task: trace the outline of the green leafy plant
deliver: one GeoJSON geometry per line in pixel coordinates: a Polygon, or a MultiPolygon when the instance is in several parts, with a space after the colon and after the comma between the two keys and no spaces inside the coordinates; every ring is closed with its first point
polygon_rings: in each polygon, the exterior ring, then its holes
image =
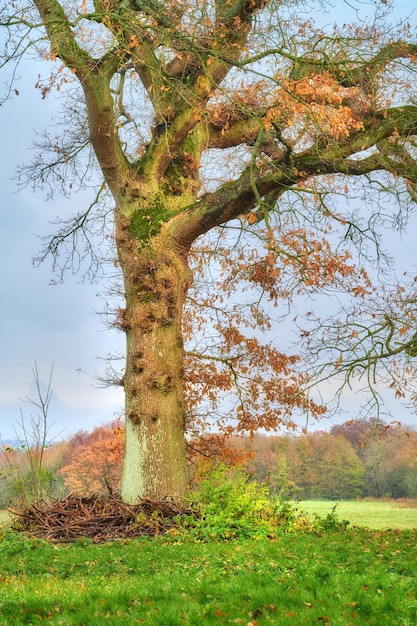
{"type": "Polygon", "coordinates": [[[315,519],[313,525],[313,529],[317,532],[325,532],[329,531],[346,530],[350,523],[348,520],[340,519],[336,513],[337,503],[328,514],[323,517],[316,514],[314,516],[315,519]]]}
{"type": "Polygon", "coordinates": [[[293,526],[296,521],[296,512],[289,503],[281,499],[272,497],[267,486],[251,480],[249,475],[240,467],[229,467],[219,464],[212,472],[203,478],[198,489],[191,494],[191,500],[198,510],[200,517],[196,520],[184,520],[184,526],[192,536],[202,539],[223,539],[272,537],[280,530],[293,526]]]}

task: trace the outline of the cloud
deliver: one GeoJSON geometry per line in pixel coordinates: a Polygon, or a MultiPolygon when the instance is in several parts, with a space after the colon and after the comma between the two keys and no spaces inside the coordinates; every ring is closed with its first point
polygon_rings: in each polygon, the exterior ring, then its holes
{"type": "Polygon", "coordinates": [[[50,263],[46,262],[39,267],[33,267],[32,260],[39,252],[41,245],[40,236],[54,231],[50,223],[61,210],[66,215],[75,211],[74,207],[82,208],[87,201],[85,195],[77,194],[70,200],[57,199],[47,202],[43,192],[25,189],[17,194],[17,183],[14,179],[16,164],[30,161],[32,155],[28,148],[34,136],[34,129],[41,131],[50,121],[56,106],[52,100],[42,101],[34,87],[39,67],[27,61],[19,70],[24,77],[19,86],[20,95],[2,107],[0,121],[3,148],[0,154],[1,187],[2,191],[0,266],[3,270],[0,285],[0,370],[2,374],[0,389],[0,432],[3,438],[13,438],[13,425],[19,417],[20,407],[27,411],[28,407],[18,399],[33,395],[33,382],[32,367],[36,360],[42,379],[48,378],[51,365],[54,364],[53,388],[54,394],[51,410],[58,429],[73,432],[81,428],[90,428],[114,418],[114,413],[122,410],[123,394],[121,389],[100,389],[94,386],[93,373],[101,367],[96,358],[124,351],[124,339],[119,333],[104,330],[101,318],[95,312],[102,308],[102,302],[96,295],[105,292],[105,282],[97,284],[79,284],[80,276],[67,275],[63,284],[51,286],[52,273],[50,263]]]}

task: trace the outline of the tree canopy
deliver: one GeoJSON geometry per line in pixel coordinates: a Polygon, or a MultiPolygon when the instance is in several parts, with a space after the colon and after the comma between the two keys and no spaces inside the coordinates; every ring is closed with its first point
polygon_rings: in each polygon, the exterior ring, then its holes
{"type": "MultiPolygon", "coordinates": [[[[40,256],[53,255],[57,269],[66,270],[74,260],[74,252],[81,239],[81,256],[95,253],[90,233],[100,223],[114,247],[122,276],[125,305],[118,309],[116,323],[126,334],[126,365],[121,382],[126,394],[126,450],[121,493],[128,502],[143,496],[182,498],[186,483],[184,431],[213,423],[219,401],[235,390],[224,427],[250,432],[291,422],[294,411],[320,416],[326,409],[308,393],[309,378],[345,373],[348,383],[356,372],[365,371],[371,384],[378,365],[388,363],[400,396],[404,391],[404,358],[398,371],[397,354],[409,360],[415,355],[415,282],[392,289],[373,285],[368,268],[380,257],[380,230],[388,221],[384,206],[390,196],[398,201],[401,221],[416,200],[416,149],[417,113],[414,76],[417,54],[415,30],[408,22],[392,25],[387,0],[369,1],[367,18],[323,27],[312,19],[324,4],[270,0],[203,1],[109,0],[25,0],[2,4],[0,15],[4,36],[3,65],[30,55],[50,63],[46,77],[40,75],[36,85],[43,99],[59,92],[63,97],[63,115],[57,135],[42,135],[34,161],[19,174],[35,186],[58,187],[66,193],[87,183],[93,170],[100,175],[95,198],[89,207],[62,222],[40,256]],[[310,297],[318,293],[341,293],[354,297],[353,310],[346,304],[339,319],[326,321],[304,311],[316,324],[298,321],[309,371],[301,371],[299,356],[272,342],[261,342],[259,333],[270,331],[272,318],[262,303],[263,297],[281,310],[298,294],[310,297]],[[198,339],[185,357],[183,340],[198,339]],[[352,212],[344,197],[363,209],[352,212]]],[[[7,98],[18,93],[8,84],[7,98]]]]}

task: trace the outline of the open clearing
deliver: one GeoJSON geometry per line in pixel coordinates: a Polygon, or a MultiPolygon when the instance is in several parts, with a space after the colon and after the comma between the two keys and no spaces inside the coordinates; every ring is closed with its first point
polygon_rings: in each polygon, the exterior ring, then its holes
{"type": "Polygon", "coordinates": [[[417,501],[384,501],[380,500],[370,501],[327,501],[311,500],[299,502],[297,506],[299,510],[311,515],[315,514],[324,517],[336,507],[336,514],[339,519],[346,519],[354,526],[383,530],[388,529],[417,529],[417,501]]]}
{"type": "MultiPolygon", "coordinates": [[[[310,626],[315,623],[336,626],[416,626],[417,619],[417,530],[371,530],[360,528],[344,530],[286,531],[273,540],[197,541],[173,534],[149,539],[126,539],[95,546],[90,540],[77,540],[70,543],[55,545],[14,532],[7,528],[10,518],[2,511],[0,519],[7,522],[0,531],[0,570],[1,574],[0,625],[85,626],[110,625],[183,626],[241,624],[245,626],[310,626]]],[[[417,528],[417,509],[406,503],[380,502],[340,502],[336,510],[340,519],[347,518],[355,525],[405,528],[409,525],[417,528]]],[[[324,516],[331,512],[336,503],[319,501],[300,502],[299,509],[324,516]]]]}
{"type": "Polygon", "coordinates": [[[415,626],[417,622],[417,531],[372,531],[357,529],[322,533],[300,532],[284,533],[275,540],[198,542],[174,538],[134,539],[95,545],[88,541],[78,541],[68,544],[52,545],[40,540],[31,540],[7,530],[0,533],[0,568],[1,576],[0,625],[85,626],[109,625],[184,626],[241,624],[245,626],[310,626],[314,624],[328,624],[332,626],[415,626]]]}

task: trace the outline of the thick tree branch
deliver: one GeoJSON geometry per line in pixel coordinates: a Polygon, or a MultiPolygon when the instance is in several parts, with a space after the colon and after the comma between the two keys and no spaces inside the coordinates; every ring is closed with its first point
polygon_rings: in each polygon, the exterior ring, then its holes
{"type": "Polygon", "coordinates": [[[110,67],[99,66],[93,58],[79,46],[70,24],[60,3],[56,0],[34,0],[41,16],[51,44],[51,52],[62,60],[70,70],[74,71],[79,79],[84,91],[87,107],[90,132],[90,139],[106,180],[111,188],[116,192],[116,183],[120,180],[121,170],[129,170],[129,165],[121,147],[117,135],[114,131],[115,123],[113,109],[113,101],[110,89],[110,81],[114,69],[112,61],[110,67]]]}
{"type": "MultiPolygon", "coordinates": [[[[401,41],[395,41],[381,48],[376,55],[370,58],[365,58],[354,65],[353,68],[348,68],[347,64],[343,63],[338,69],[336,65],[335,75],[339,76],[340,83],[345,87],[354,86],[360,86],[364,89],[365,93],[369,93],[377,75],[384,71],[389,64],[400,59],[410,59],[415,63],[417,52],[417,44],[401,41]]],[[[332,71],[331,63],[328,68],[332,71]]]]}

